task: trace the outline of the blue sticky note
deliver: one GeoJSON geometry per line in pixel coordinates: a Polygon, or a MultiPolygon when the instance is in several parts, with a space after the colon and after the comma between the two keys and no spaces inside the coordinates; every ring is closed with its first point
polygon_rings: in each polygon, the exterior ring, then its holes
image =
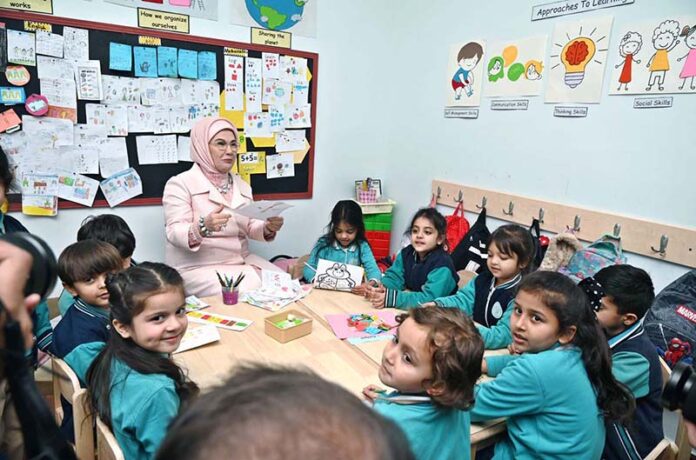
{"type": "Polygon", "coordinates": [[[181,77],[185,78],[198,79],[198,52],[190,50],[179,49],[178,54],[178,72],[181,77]]]}
{"type": "Polygon", "coordinates": [[[132,47],[129,45],[113,42],[111,42],[109,49],[109,70],[132,71],[132,47]]]}
{"type": "Polygon", "coordinates": [[[206,51],[202,51],[198,53],[198,78],[201,80],[214,80],[217,78],[216,57],[215,52],[206,51]]]}
{"type": "Polygon", "coordinates": [[[177,48],[160,46],[157,50],[158,70],[158,76],[175,78],[178,77],[177,52],[177,48]]]}
{"type": "Polygon", "coordinates": [[[23,87],[0,87],[0,103],[7,105],[13,105],[17,104],[24,103],[26,98],[25,91],[23,87]]]}
{"type": "Polygon", "coordinates": [[[156,48],[150,47],[142,47],[136,46],[134,48],[135,70],[135,77],[157,77],[157,53],[156,48]]]}

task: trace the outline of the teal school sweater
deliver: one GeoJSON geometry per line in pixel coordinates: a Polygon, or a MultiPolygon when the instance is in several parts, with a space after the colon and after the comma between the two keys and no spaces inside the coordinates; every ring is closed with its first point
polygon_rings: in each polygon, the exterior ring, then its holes
{"type": "Polygon", "coordinates": [[[402,396],[399,392],[395,391],[377,398],[373,407],[379,413],[395,422],[404,432],[409,442],[417,460],[468,460],[470,456],[470,421],[469,412],[450,408],[440,408],[434,405],[427,396],[423,397],[424,401],[412,404],[402,404],[391,401],[402,396]]]}
{"type": "Polygon", "coordinates": [[[381,280],[382,274],[378,267],[370,247],[367,241],[354,242],[349,247],[344,248],[336,242],[331,246],[326,246],[325,238],[321,237],[314,246],[310,254],[308,261],[303,270],[304,279],[308,282],[312,282],[314,279],[319,259],[359,266],[363,267],[365,271],[366,280],[381,280]]]}
{"type": "Polygon", "coordinates": [[[585,370],[579,349],[575,347],[558,347],[538,353],[526,353],[519,356],[495,356],[486,358],[489,374],[496,379],[477,385],[475,393],[475,403],[470,412],[472,422],[483,421],[503,417],[507,418],[507,438],[495,445],[494,459],[550,459],[599,460],[604,446],[605,434],[604,421],[597,404],[596,395],[585,370]]]}
{"type": "MultiPolygon", "coordinates": [[[[140,374],[116,359],[112,366],[112,387],[111,394],[112,430],[127,460],[145,460],[152,459],[166,434],[168,426],[174,417],[178,414],[180,402],[173,379],[160,374],[140,374]]],[[[83,383],[90,365],[96,357],[106,345],[99,341],[78,346],[64,359],[83,383]]]]}

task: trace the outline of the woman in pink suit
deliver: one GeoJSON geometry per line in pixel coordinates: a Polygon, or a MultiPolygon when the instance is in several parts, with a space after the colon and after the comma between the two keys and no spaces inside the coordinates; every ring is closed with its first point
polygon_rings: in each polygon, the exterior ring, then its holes
{"type": "Polygon", "coordinates": [[[279,270],[273,264],[249,252],[247,238],[263,241],[271,241],[283,224],[283,217],[274,217],[264,221],[250,218],[235,213],[234,209],[252,201],[251,187],[238,176],[229,173],[236,160],[238,141],[237,130],[231,122],[223,118],[204,118],[196,123],[191,132],[191,157],[194,163],[191,169],[171,178],[165,186],[163,197],[166,231],[166,262],[177,269],[184,279],[186,292],[200,297],[220,294],[220,287],[215,271],[232,276],[246,273],[240,290],[254,289],[260,286],[259,269],[279,270]]]}

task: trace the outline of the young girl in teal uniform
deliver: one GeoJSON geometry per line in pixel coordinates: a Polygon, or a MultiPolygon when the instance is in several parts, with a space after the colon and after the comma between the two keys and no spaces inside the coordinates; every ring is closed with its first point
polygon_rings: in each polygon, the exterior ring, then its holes
{"type": "Polygon", "coordinates": [[[470,447],[470,419],[467,411],[473,402],[473,391],[476,380],[481,376],[481,361],[483,357],[483,342],[472,321],[461,310],[433,307],[412,309],[396,318],[400,324],[392,342],[385,347],[378,375],[382,383],[397,390],[389,393],[372,384],[363,390],[364,396],[374,403],[374,409],[400,426],[406,435],[417,459],[424,460],[469,459],[470,447]]]}
{"type": "Polygon", "coordinates": [[[92,408],[112,430],[126,458],[130,460],[153,459],[170,422],[179,412],[180,406],[198,393],[198,388],[171,359],[169,355],[176,350],[187,328],[183,280],[176,270],[164,264],[146,262],[110,277],[107,285],[110,296],[112,326],[108,343],[86,343],[72,351],[65,359],[81,379],[87,383],[92,408]]]}
{"type": "Polygon", "coordinates": [[[422,208],[415,213],[410,226],[411,244],[401,250],[393,264],[383,275],[381,285],[371,286],[367,289],[366,296],[376,308],[391,307],[404,308],[421,305],[432,301],[436,298],[452,294],[456,289],[458,277],[451,258],[442,246],[446,236],[446,220],[435,208],[422,208]]]}
{"type": "MultiPolygon", "coordinates": [[[[318,260],[323,259],[331,261],[360,266],[364,267],[366,279],[379,281],[382,276],[366,238],[362,211],[359,205],[351,200],[342,200],[335,205],[332,211],[327,233],[319,238],[312,250],[304,270],[304,277],[307,282],[312,282],[315,276],[318,260]]],[[[355,293],[365,294],[365,286],[354,288],[355,293]]]]}
{"type": "Polygon", "coordinates": [[[475,277],[454,295],[436,298],[432,304],[447,307],[457,307],[465,311],[478,324],[487,350],[507,347],[512,341],[509,321],[513,308],[515,293],[524,273],[528,270],[533,258],[535,249],[533,238],[528,230],[518,225],[504,225],[495,230],[490,237],[487,256],[487,270],[475,277]]]}
{"type": "Polygon", "coordinates": [[[636,404],[630,393],[613,378],[609,349],[599,325],[583,291],[564,275],[553,272],[536,272],[524,278],[519,286],[510,322],[513,339],[512,348],[520,356],[493,356],[483,359],[482,370],[496,379],[477,385],[475,393],[475,403],[471,410],[471,421],[480,421],[507,417],[507,438],[495,444],[494,459],[526,459],[549,458],[600,459],[605,439],[605,421],[624,420],[631,417],[636,404]]]}

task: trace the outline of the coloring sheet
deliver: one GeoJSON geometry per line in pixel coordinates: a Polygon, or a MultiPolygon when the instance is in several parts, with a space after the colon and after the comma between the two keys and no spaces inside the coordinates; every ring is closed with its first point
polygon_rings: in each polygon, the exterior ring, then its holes
{"type": "Polygon", "coordinates": [[[364,271],[362,267],[353,265],[330,261],[323,259],[319,259],[314,282],[316,288],[332,290],[349,291],[353,288],[358,286],[362,283],[364,271]]]}
{"type": "Polygon", "coordinates": [[[32,66],[36,65],[35,40],[35,36],[33,32],[27,32],[9,29],[7,31],[7,56],[8,62],[23,65],[27,65],[32,66]]]}
{"type": "Polygon", "coordinates": [[[262,112],[262,60],[258,58],[247,58],[245,65],[246,78],[245,81],[246,107],[247,112],[262,112]]]}
{"type": "Polygon", "coordinates": [[[286,105],[286,128],[307,128],[311,127],[311,104],[298,105],[292,104],[286,105]]]}
{"type": "Polygon", "coordinates": [[[270,114],[267,112],[246,112],[244,122],[244,132],[249,137],[271,137],[272,133],[270,129],[270,114]]]}
{"type": "Polygon", "coordinates": [[[449,57],[447,63],[446,106],[465,107],[476,107],[480,105],[484,65],[488,57],[484,40],[473,40],[455,44],[450,46],[449,57]]]}
{"type": "Polygon", "coordinates": [[[305,139],[305,130],[284,130],[276,133],[276,152],[285,152],[299,150],[304,147],[305,139]]]}
{"type": "Polygon", "coordinates": [[[58,175],[58,189],[57,196],[61,198],[81,204],[85,206],[91,207],[96,196],[97,191],[99,187],[99,181],[90,178],[79,174],[68,173],[58,175]]]}
{"type": "Polygon", "coordinates": [[[154,132],[154,126],[152,116],[152,107],[150,107],[138,104],[127,104],[128,130],[129,133],[154,132]]]}
{"type": "Polygon", "coordinates": [[[136,78],[102,75],[103,96],[101,102],[105,103],[132,104],[136,104],[140,102],[140,82],[136,78]]]}
{"type": "Polygon", "coordinates": [[[128,136],[128,125],[127,110],[126,106],[118,105],[86,104],[85,108],[86,116],[86,123],[89,125],[105,126],[108,130],[108,136],[128,136]]]}
{"type": "Polygon", "coordinates": [[[61,58],[63,57],[64,43],[64,39],[62,35],[41,30],[37,30],[35,33],[36,47],[36,53],[39,54],[61,58]]]}
{"type": "Polygon", "coordinates": [[[77,100],[76,85],[73,79],[68,80],[43,78],[40,81],[40,88],[41,94],[47,98],[50,105],[56,107],[63,107],[73,109],[77,109],[77,100]]]}
{"type": "Polygon", "coordinates": [[[68,120],[42,117],[41,118],[24,115],[22,117],[23,131],[37,142],[40,142],[47,147],[54,148],[63,145],[73,145],[74,141],[72,122],[68,120]]]}
{"type": "Polygon", "coordinates": [[[660,17],[652,21],[626,25],[617,31],[609,52],[609,64],[611,71],[609,95],[640,94],[696,93],[696,16],[660,17]]]}
{"type": "Polygon", "coordinates": [[[546,66],[544,62],[546,53],[547,36],[511,40],[491,43],[486,46],[485,73],[484,95],[488,97],[502,97],[535,96],[540,95],[543,87],[546,66]]]}
{"type": "Polygon", "coordinates": [[[178,51],[178,75],[183,78],[196,79],[198,78],[198,52],[190,50],[180,49],[178,51]]]}
{"type": "Polygon", "coordinates": [[[125,71],[130,72],[132,69],[132,46],[130,45],[113,42],[110,42],[109,47],[109,69],[112,70],[125,71]]]}
{"type": "Polygon", "coordinates": [[[37,56],[37,71],[39,79],[55,79],[70,80],[74,81],[75,77],[74,67],[74,63],[75,62],[59,58],[42,56],[37,56]]]}
{"type": "Polygon", "coordinates": [[[288,177],[292,177],[295,175],[294,166],[294,156],[290,153],[281,153],[273,155],[266,155],[266,165],[267,171],[266,175],[268,179],[288,177]]]}
{"type": "Polygon", "coordinates": [[[102,86],[100,65],[99,61],[94,60],[92,61],[83,61],[75,63],[75,79],[77,83],[77,89],[78,99],[87,100],[102,100],[102,86]]]}
{"type": "Polygon", "coordinates": [[[307,59],[291,56],[280,56],[280,79],[293,83],[307,82],[307,59]]]}
{"type": "Polygon", "coordinates": [[[70,27],[67,26],[63,28],[64,44],[64,58],[77,61],[85,61],[89,60],[89,30],[70,27]]]}
{"type": "Polygon", "coordinates": [[[291,100],[292,83],[276,79],[263,78],[263,95],[262,104],[279,105],[289,104],[291,100]]]}
{"type": "Polygon", "coordinates": [[[177,143],[177,153],[178,161],[192,162],[190,154],[190,137],[186,136],[178,136],[177,143]]]}
{"type": "Polygon", "coordinates": [[[608,57],[608,49],[613,17],[607,17],[589,18],[572,22],[556,22],[551,40],[547,75],[549,79],[545,95],[545,103],[571,102],[576,103],[599,103],[601,99],[604,71],[608,57]]]}
{"type": "Polygon", "coordinates": [[[128,154],[126,144],[126,139],[122,137],[117,138],[108,138],[102,141],[99,147],[99,161],[100,173],[102,177],[107,178],[116,174],[129,168],[128,154]]]}
{"type": "Polygon", "coordinates": [[[271,132],[276,133],[284,130],[286,123],[284,108],[283,106],[270,106],[268,111],[270,118],[270,128],[271,132]]]}
{"type": "Polygon", "coordinates": [[[131,168],[111,176],[100,183],[100,187],[110,207],[113,207],[129,199],[142,194],[142,182],[140,177],[135,169],[131,168]]]}
{"type": "Polygon", "coordinates": [[[137,136],[136,141],[138,160],[139,164],[143,165],[148,164],[153,164],[178,163],[176,135],[166,135],[164,136],[137,136]]]}
{"type": "Polygon", "coordinates": [[[275,53],[266,53],[262,53],[263,67],[262,75],[263,79],[280,79],[280,71],[279,54],[275,53]]]}

